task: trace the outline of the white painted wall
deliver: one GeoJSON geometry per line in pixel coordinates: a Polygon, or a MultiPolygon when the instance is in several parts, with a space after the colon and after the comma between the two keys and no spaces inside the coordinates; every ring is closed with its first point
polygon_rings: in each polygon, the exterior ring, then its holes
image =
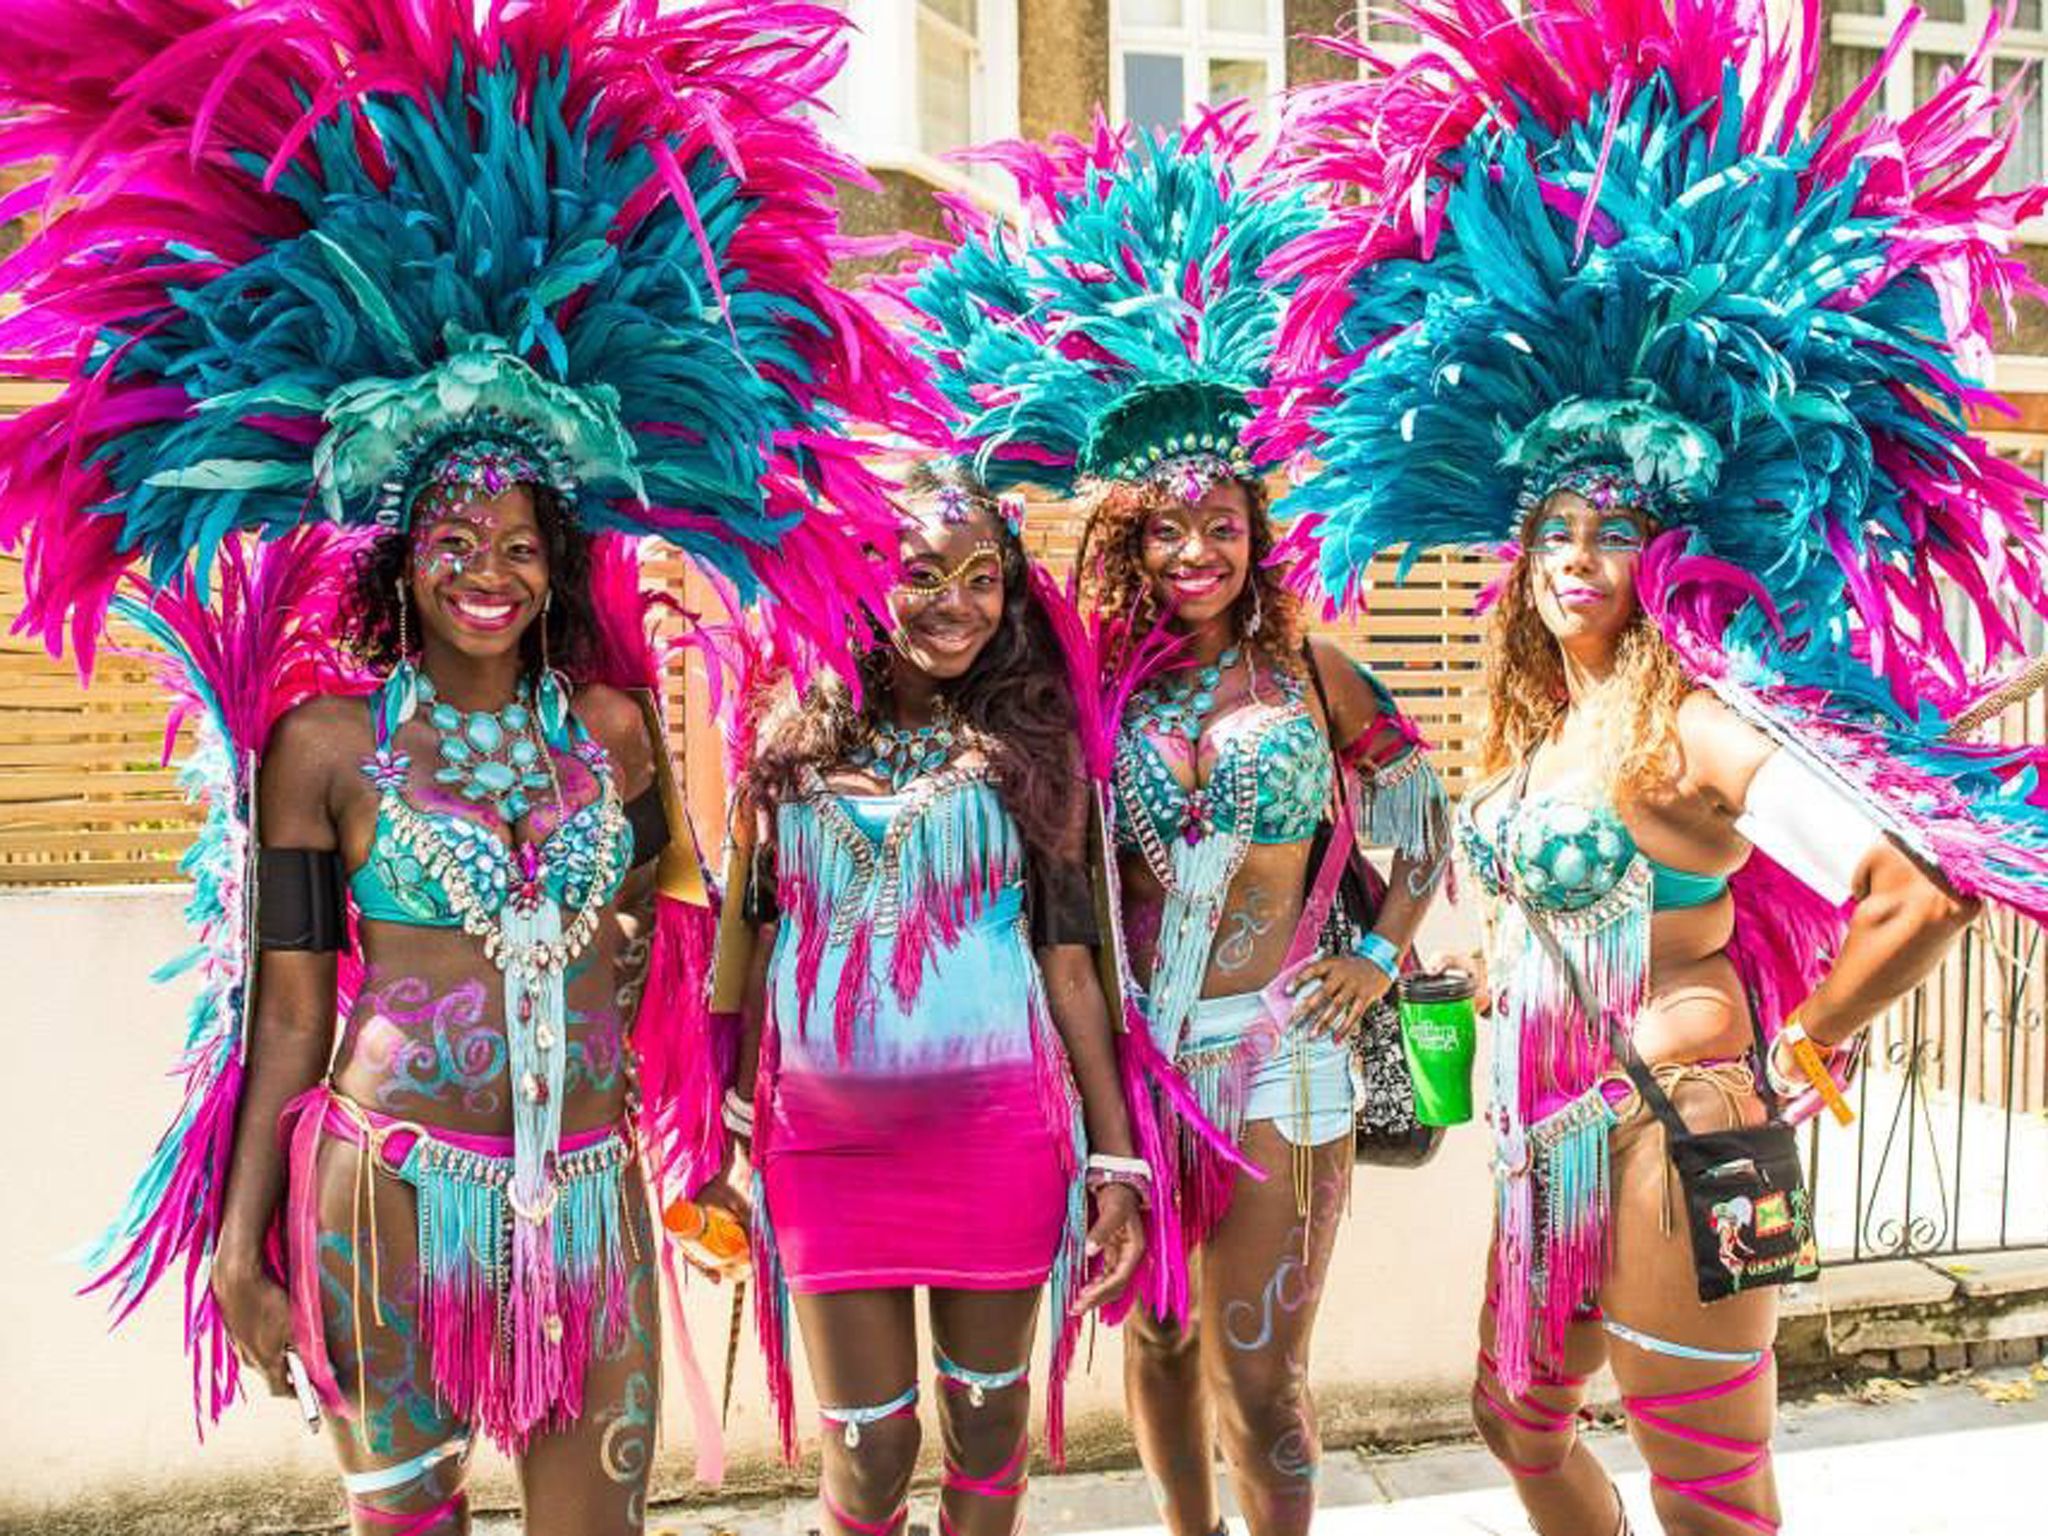
{"type": "MultiPolygon", "coordinates": [[[[0,891],[0,972],[13,996],[0,1105],[0,1225],[6,1245],[0,1293],[0,1518],[95,1499],[187,1488],[210,1497],[245,1487],[329,1483],[331,1466],[323,1443],[304,1434],[290,1405],[263,1399],[237,1408],[201,1449],[194,1439],[174,1301],[161,1295],[109,1338],[98,1302],[73,1296],[81,1272],[63,1256],[94,1234],[118,1205],[177,1102],[175,1083],[164,1075],[182,1037],[185,988],[150,984],[148,973],[183,945],[180,888],[0,891]]],[[[1382,1432],[1396,1431],[1419,1411],[1450,1412],[1463,1391],[1487,1210],[1481,1136],[1467,1128],[1422,1172],[1361,1171],[1318,1333],[1314,1368],[1333,1428],[1368,1422],[1382,1432]]],[[[1107,1333],[1098,1338],[1092,1373],[1073,1381],[1069,1409],[1079,1437],[1121,1421],[1119,1349],[1107,1333]]],[[[735,1464],[769,1454],[772,1429],[751,1342],[743,1343],[729,1441],[735,1464]]],[[[729,1292],[694,1283],[686,1307],[699,1352],[715,1378],[724,1354],[729,1292]]],[[[690,1465],[686,1415],[673,1390],[666,1409],[669,1436],[657,1485],[678,1489],[690,1465]]],[[[798,1418],[808,1436],[815,1421],[806,1405],[798,1418]]]]}

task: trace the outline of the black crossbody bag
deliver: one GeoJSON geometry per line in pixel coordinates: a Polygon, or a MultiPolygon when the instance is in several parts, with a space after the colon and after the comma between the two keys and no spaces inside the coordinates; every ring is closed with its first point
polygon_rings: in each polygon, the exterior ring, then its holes
{"type": "Polygon", "coordinates": [[[1585,980],[1563,950],[1545,920],[1524,901],[1519,902],[1525,923],[1566,977],[1590,1027],[1606,1027],[1612,1049],[1644,1101],[1663,1126],[1686,1208],[1699,1298],[1707,1303],[1745,1291],[1809,1279],[1819,1271],[1809,1200],[1793,1127],[1783,1122],[1766,1066],[1768,1048],[1752,997],[1750,1004],[1757,1084],[1769,1118],[1760,1125],[1701,1132],[1689,1129],[1648,1066],[1638,1057],[1627,1034],[1598,1007],[1585,980]]]}

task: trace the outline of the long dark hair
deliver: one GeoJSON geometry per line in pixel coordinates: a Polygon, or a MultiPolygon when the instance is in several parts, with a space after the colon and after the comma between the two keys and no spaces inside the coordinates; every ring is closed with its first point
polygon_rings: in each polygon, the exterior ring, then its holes
{"type": "MultiPolygon", "coordinates": [[[[590,584],[592,541],[551,489],[529,485],[537,525],[548,556],[550,601],[539,623],[530,625],[521,638],[522,668],[532,676],[540,671],[543,629],[549,663],[575,681],[584,681],[598,652],[598,631],[590,584]]],[[[409,605],[412,532],[401,527],[378,538],[358,552],[342,610],[349,651],[372,673],[382,677],[401,659],[401,605],[409,605]],[[409,588],[406,599],[399,596],[401,583],[409,588]]],[[[418,654],[421,626],[417,610],[408,614],[403,625],[413,656],[418,654]]]]}
{"type": "MultiPolygon", "coordinates": [[[[914,465],[903,483],[906,499],[922,503],[948,496],[961,498],[991,525],[1000,552],[1004,589],[1003,612],[996,630],[964,675],[944,688],[963,722],[987,736],[993,781],[1005,808],[1017,823],[1034,860],[1068,864],[1081,857],[1084,801],[1073,704],[1055,632],[1030,589],[1028,558],[993,497],[966,468],[948,459],[914,465]]],[[[835,673],[818,678],[801,694],[785,684],[765,714],[754,758],[746,770],[740,792],[750,808],[770,814],[779,802],[796,798],[804,768],[826,769],[846,758],[889,693],[890,645],[878,627],[856,663],[864,709],[855,705],[852,689],[835,673]]]]}

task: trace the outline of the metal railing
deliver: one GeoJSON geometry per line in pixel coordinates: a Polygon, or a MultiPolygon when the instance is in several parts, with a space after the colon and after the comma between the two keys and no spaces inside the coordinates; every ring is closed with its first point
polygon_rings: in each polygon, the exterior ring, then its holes
{"type": "Polygon", "coordinates": [[[1823,1260],[1845,1264],[1904,1257],[1965,1255],[2048,1243],[2048,971],[2048,941],[2039,927],[2014,913],[1987,913],[1968,929],[1935,975],[1873,1027],[1866,1070],[1849,1094],[1857,1119],[1845,1129],[1824,1114],[1811,1123],[1805,1140],[1823,1260]]]}

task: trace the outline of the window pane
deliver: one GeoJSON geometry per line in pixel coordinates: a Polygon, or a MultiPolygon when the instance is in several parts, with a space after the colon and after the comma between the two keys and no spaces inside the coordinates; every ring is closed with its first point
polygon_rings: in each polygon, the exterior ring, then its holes
{"type": "Polygon", "coordinates": [[[1922,5],[1929,20],[1937,22],[1962,23],[1965,19],[1966,0],[1922,0],[1922,5]]]}
{"type": "MultiPolygon", "coordinates": [[[[2044,168],[2044,105],[2040,90],[2041,83],[2037,69],[2030,82],[2031,89],[2020,115],[2019,127],[2005,163],[1995,183],[1995,191],[2010,193],[2042,181],[2044,168]]],[[[1994,84],[2001,88],[2008,87],[2023,68],[2016,60],[1994,60],[1994,84]]]]}
{"type": "Polygon", "coordinates": [[[929,153],[943,153],[967,146],[974,136],[972,110],[973,51],[928,22],[918,27],[918,113],[920,146],[929,153]]]}
{"type": "Polygon", "coordinates": [[[1210,61],[1209,67],[1207,101],[1212,106],[1239,99],[1247,99],[1262,108],[1268,93],[1267,66],[1265,61],[1217,58],[1210,61]]]}
{"type": "Polygon", "coordinates": [[[1185,62],[1182,56],[1128,52],[1124,56],[1124,113],[1127,123],[1160,131],[1170,130],[1180,124],[1185,108],[1185,62]]]}
{"type": "Polygon", "coordinates": [[[2015,30],[2039,31],[2042,27],[2042,17],[2043,11],[2042,0],[2019,0],[2015,14],[2013,26],[2015,30]]]}
{"type": "Polygon", "coordinates": [[[924,9],[943,18],[970,34],[977,34],[977,0],[923,0],[924,9]]]}
{"type": "Polygon", "coordinates": [[[1370,40],[1404,44],[1416,44],[1420,42],[1420,34],[1415,28],[1401,23],[1376,19],[1370,19],[1367,26],[1367,35],[1370,40]]]}
{"type": "Polygon", "coordinates": [[[1127,26],[1180,27],[1183,23],[1183,0],[1118,0],[1117,20],[1127,26]]]}
{"type": "Polygon", "coordinates": [[[1831,9],[1834,14],[1862,15],[1867,16],[1882,16],[1886,10],[1884,0],[1836,0],[1831,9]]]}
{"type": "MultiPolygon", "coordinates": [[[[1834,45],[1825,48],[1820,78],[1813,103],[1815,121],[1830,113],[1850,96],[1878,66],[1882,58],[1882,50],[1834,45]]],[[[1880,84],[1856,115],[1855,126],[1864,126],[1884,108],[1884,90],[1880,84]]]]}
{"type": "Polygon", "coordinates": [[[1948,54],[1916,53],[1913,57],[1913,102],[1915,107],[1925,104],[1939,87],[1941,76],[1959,69],[1963,61],[1960,55],[1948,54]]]}
{"type": "Polygon", "coordinates": [[[1207,16],[1209,26],[1214,29],[1240,34],[1265,35],[1268,29],[1268,7],[1265,0],[1207,0],[1207,16]]]}

